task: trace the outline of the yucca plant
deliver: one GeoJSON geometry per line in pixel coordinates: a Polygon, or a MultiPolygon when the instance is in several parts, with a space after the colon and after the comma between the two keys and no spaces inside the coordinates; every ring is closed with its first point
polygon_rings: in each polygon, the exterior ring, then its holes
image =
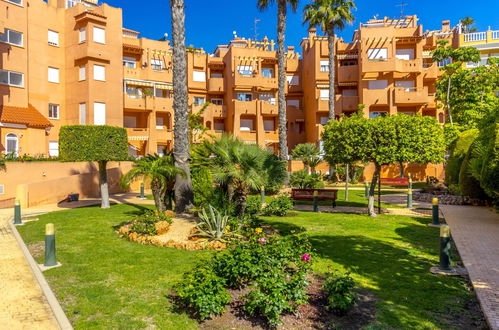
{"type": "Polygon", "coordinates": [[[225,214],[223,214],[212,206],[210,204],[207,212],[205,207],[199,214],[200,222],[196,226],[196,228],[199,232],[190,235],[193,236],[206,239],[210,241],[216,240],[217,241],[223,241],[230,236],[234,236],[229,230],[228,223],[229,217],[225,214]]]}

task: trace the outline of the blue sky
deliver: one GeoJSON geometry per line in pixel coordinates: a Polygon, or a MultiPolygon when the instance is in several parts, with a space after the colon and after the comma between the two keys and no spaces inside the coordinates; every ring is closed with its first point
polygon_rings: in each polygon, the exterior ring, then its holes
{"type": "MultiPolygon", "coordinates": [[[[258,11],[256,7],[256,0],[185,0],[186,8],[186,16],[187,44],[203,48],[208,52],[212,52],[218,44],[227,43],[232,37],[232,31],[236,31],[239,37],[254,38],[254,18],[260,19],[257,32],[260,39],[267,35],[271,39],[275,39],[276,31],[276,5],[263,12],[258,11]]],[[[462,17],[471,16],[476,20],[476,25],[480,31],[486,31],[489,25],[494,30],[499,30],[499,0],[483,0],[473,1],[455,0],[451,1],[431,0],[403,0],[406,4],[405,9],[405,15],[417,14],[424,29],[439,29],[442,20],[449,19],[453,27],[462,17]]],[[[159,39],[167,32],[171,37],[171,22],[169,6],[169,0],[100,0],[113,6],[123,8],[123,23],[125,27],[142,32],[142,36],[153,39],[159,39]]],[[[402,0],[360,0],[355,2],[358,8],[354,13],[356,20],[354,24],[338,34],[347,41],[351,40],[353,32],[360,22],[364,22],[377,14],[381,17],[387,16],[393,18],[400,17],[400,7],[397,6],[402,0]]],[[[302,25],[303,15],[303,7],[311,0],[301,0],[297,14],[289,13],[287,27],[286,44],[295,46],[299,49],[300,40],[307,34],[307,26],[302,25]]]]}

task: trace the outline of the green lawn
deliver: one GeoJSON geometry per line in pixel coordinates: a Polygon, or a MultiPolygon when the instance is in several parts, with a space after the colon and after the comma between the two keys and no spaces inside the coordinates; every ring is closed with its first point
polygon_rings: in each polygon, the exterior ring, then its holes
{"type": "MultiPolygon", "coordinates": [[[[139,245],[119,238],[113,227],[133,217],[143,207],[130,205],[116,205],[107,210],[91,207],[57,212],[39,216],[40,220],[18,228],[27,243],[42,242],[45,223],[52,222],[56,225],[58,259],[64,265],[44,273],[70,319],[76,328],[127,329],[145,328],[149,325],[164,329],[177,329],[196,328],[197,323],[186,315],[175,310],[167,296],[184,272],[192,268],[195,263],[210,256],[212,252],[200,251],[184,251],[159,247],[139,245]]],[[[378,299],[376,328],[449,328],[444,320],[465,312],[462,307],[474,296],[466,289],[463,279],[436,277],[428,273],[429,267],[437,263],[438,229],[425,226],[429,219],[418,219],[383,215],[373,219],[363,215],[343,214],[321,214],[296,212],[294,216],[279,218],[264,218],[285,233],[306,230],[316,250],[314,269],[321,274],[331,265],[334,269],[349,270],[361,286],[372,291],[378,299]]],[[[43,260],[39,251],[35,257],[40,264],[43,260]]]]}

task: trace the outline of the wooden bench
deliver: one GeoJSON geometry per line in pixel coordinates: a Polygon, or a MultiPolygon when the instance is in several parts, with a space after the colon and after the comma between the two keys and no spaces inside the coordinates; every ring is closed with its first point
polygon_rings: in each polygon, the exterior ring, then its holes
{"type": "Polygon", "coordinates": [[[381,178],[380,180],[380,184],[383,185],[400,186],[404,186],[409,187],[409,178],[381,178]]]}
{"type": "Polygon", "coordinates": [[[336,206],[337,195],[338,189],[306,189],[292,188],[292,201],[313,201],[314,197],[314,191],[318,191],[317,200],[320,201],[332,201],[332,207],[335,208],[336,206]]]}

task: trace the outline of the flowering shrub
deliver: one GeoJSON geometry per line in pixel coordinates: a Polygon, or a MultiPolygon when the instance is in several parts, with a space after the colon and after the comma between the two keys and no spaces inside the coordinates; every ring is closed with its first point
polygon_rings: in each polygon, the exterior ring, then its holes
{"type": "Polygon", "coordinates": [[[341,315],[346,313],[354,305],[357,300],[357,297],[353,290],[355,283],[352,277],[350,277],[348,273],[346,274],[330,273],[325,281],[323,288],[326,292],[328,296],[328,304],[326,308],[334,311],[341,315]]]}
{"type": "Polygon", "coordinates": [[[209,266],[202,266],[197,268],[193,271],[185,275],[184,279],[177,288],[177,293],[187,307],[193,310],[200,319],[203,320],[211,316],[223,313],[225,309],[225,305],[229,303],[231,298],[227,290],[224,287],[226,281],[222,278],[217,276],[209,266]]]}
{"type": "Polygon", "coordinates": [[[275,198],[263,208],[263,215],[268,216],[282,216],[286,215],[289,210],[293,208],[293,203],[291,199],[289,197],[285,196],[279,196],[275,198]]]}
{"type": "Polygon", "coordinates": [[[158,234],[158,227],[162,228],[166,227],[167,232],[169,225],[157,226],[157,222],[165,222],[169,224],[172,224],[172,219],[164,213],[156,211],[148,210],[131,223],[130,228],[130,232],[136,233],[140,235],[154,236],[158,234]]]}

